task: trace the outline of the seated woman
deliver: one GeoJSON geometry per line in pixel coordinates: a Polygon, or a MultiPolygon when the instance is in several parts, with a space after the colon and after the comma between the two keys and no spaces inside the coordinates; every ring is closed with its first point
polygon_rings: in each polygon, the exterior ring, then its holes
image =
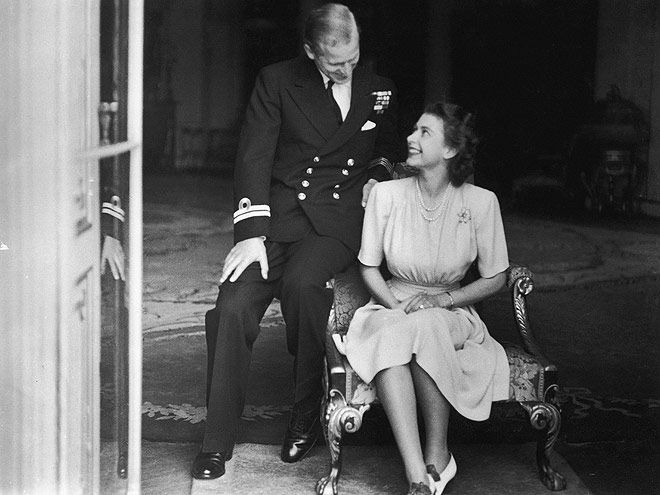
{"type": "Polygon", "coordinates": [[[471,420],[484,420],[489,417],[492,401],[508,399],[509,370],[504,348],[491,337],[472,305],[498,292],[505,284],[505,272],[509,264],[503,225],[497,198],[493,192],[464,182],[472,172],[476,145],[472,116],[454,104],[436,103],[427,107],[407,139],[408,151],[407,165],[419,171],[414,177],[375,184],[367,203],[359,258],[362,275],[373,297],[367,305],[357,311],[347,333],[346,354],[351,366],[366,383],[374,380],[403,460],[411,494],[440,494],[456,473],[456,463],[448,448],[447,435],[450,406],[471,420]],[[458,284],[476,259],[481,278],[463,287],[458,284]],[[417,403],[421,410],[426,432],[423,451],[417,421],[417,403]],[[384,257],[392,277],[386,282],[378,269],[384,257]]]}

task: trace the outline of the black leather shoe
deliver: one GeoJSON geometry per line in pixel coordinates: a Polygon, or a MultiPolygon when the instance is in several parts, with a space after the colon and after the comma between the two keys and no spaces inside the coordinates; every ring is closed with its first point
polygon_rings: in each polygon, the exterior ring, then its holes
{"type": "Polygon", "coordinates": [[[216,452],[199,452],[194,460],[191,471],[192,475],[195,479],[206,480],[218,478],[225,474],[225,454],[216,452]]]}
{"type": "Polygon", "coordinates": [[[309,411],[302,412],[294,406],[288,428],[283,443],[281,453],[281,460],[287,463],[295,463],[302,459],[312,448],[316,443],[318,439],[320,431],[320,415],[319,408],[315,408],[309,411]]]}

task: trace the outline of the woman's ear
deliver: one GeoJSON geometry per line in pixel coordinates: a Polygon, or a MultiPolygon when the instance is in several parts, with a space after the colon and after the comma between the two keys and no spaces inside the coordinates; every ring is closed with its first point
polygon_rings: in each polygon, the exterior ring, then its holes
{"type": "Polygon", "coordinates": [[[456,149],[448,147],[445,147],[443,155],[444,159],[449,159],[453,158],[457,155],[458,151],[456,149]]]}

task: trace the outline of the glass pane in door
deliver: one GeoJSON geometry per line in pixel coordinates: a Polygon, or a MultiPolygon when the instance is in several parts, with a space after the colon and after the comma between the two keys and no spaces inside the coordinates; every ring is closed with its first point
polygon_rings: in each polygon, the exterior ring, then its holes
{"type": "MultiPolygon", "coordinates": [[[[128,363],[129,356],[128,337],[128,237],[130,217],[129,196],[129,176],[130,154],[126,152],[99,160],[101,216],[101,233],[100,237],[102,258],[101,293],[101,360],[100,367],[101,389],[101,493],[125,492],[128,463],[128,386],[129,382],[128,363]]],[[[127,129],[128,0],[100,0],[100,100],[98,108],[100,146],[107,146],[127,141],[127,129]]]]}

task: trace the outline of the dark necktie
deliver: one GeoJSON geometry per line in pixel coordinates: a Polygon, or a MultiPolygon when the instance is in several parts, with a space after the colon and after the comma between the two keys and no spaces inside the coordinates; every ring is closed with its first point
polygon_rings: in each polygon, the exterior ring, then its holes
{"type": "Polygon", "coordinates": [[[330,79],[327,84],[326,92],[331,105],[335,114],[338,124],[342,124],[343,120],[340,107],[335,99],[333,94],[332,87],[335,83],[330,79]]]}

